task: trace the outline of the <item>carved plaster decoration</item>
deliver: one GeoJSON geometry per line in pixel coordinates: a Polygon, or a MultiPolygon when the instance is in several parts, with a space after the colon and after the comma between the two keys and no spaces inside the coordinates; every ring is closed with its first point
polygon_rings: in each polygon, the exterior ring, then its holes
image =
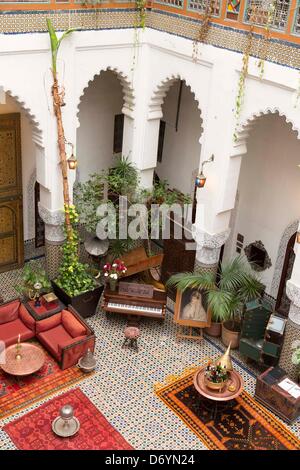
{"type": "Polygon", "coordinates": [[[230,228],[224,231],[216,234],[210,234],[198,229],[193,225],[193,235],[195,240],[197,244],[197,252],[196,257],[199,262],[206,265],[216,264],[219,259],[220,250],[222,246],[226,241],[230,232],[230,228]]]}
{"type": "Polygon", "coordinates": [[[285,230],[281,238],[279,245],[278,253],[273,277],[271,289],[271,293],[272,297],[276,298],[277,296],[281,278],[284,261],[286,253],[287,245],[289,241],[293,234],[298,230],[299,220],[296,220],[289,225],[285,230]]]}
{"type": "Polygon", "coordinates": [[[300,286],[298,286],[291,281],[292,280],[288,280],[286,284],[286,294],[293,304],[299,308],[300,308],[300,286]]]}
{"type": "Polygon", "coordinates": [[[251,243],[244,248],[244,251],[249,262],[251,262],[252,261],[251,256],[251,247],[255,247],[259,249],[264,252],[265,256],[264,262],[262,267],[254,262],[251,266],[253,270],[261,272],[262,271],[264,271],[272,266],[271,258],[270,258],[264,245],[261,240],[254,241],[256,242],[251,243]]]}
{"type": "Polygon", "coordinates": [[[28,221],[27,219],[28,227],[28,239],[30,239],[34,238],[35,234],[34,232],[35,228],[35,200],[34,195],[35,191],[36,175],[36,169],[34,169],[28,181],[27,188],[26,187],[27,199],[28,221]]]}
{"type": "Polygon", "coordinates": [[[290,307],[289,316],[289,318],[293,323],[296,328],[300,329],[300,308],[296,306],[296,305],[292,303],[290,307]]]}
{"type": "Polygon", "coordinates": [[[39,213],[45,224],[45,237],[47,241],[54,242],[62,242],[65,237],[63,232],[64,216],[63,212],[58,210],[59,211],[51,211],[39,203],[39,213]]]}

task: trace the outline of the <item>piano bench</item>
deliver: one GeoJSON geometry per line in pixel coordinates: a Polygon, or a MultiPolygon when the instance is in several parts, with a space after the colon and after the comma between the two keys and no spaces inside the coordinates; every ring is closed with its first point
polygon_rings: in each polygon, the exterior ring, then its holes
{"type": "Polygon", "coordinates": [[[127,346],[131,347],[137,351],[138,351],[138,347],[137,340],[140,335],[140,331],[138,327],[134,326],[127,326],[124,331],[124,334],[125,338],[122,347],[123,349],[126,345],[127,346]]]}

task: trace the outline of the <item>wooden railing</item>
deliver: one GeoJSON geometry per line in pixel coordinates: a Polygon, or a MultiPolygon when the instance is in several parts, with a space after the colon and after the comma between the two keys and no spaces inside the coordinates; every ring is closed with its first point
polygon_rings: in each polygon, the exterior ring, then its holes
{"type": "MultiPolygon", "coordinates": [[[[151,10],[168,12],[185,17],[189,17],[201,21],[206,10],[208,1],[212,6],[212,10],[210,20],[213,23],[241,30],[248,31],[251,23],[255,25],[254,32],[263,33],[268,27],[271,37],[300,44],[300,0],[146,0],[146,5],[149,11],[151,10]]],[[[95,6],[91,0],[48,0],[0,0],[0,11],[33,10],[84,10],[93,8],[108,9],[117,8],[119,9],[135,7],[135,0],[103,0],[95,6]]]]}

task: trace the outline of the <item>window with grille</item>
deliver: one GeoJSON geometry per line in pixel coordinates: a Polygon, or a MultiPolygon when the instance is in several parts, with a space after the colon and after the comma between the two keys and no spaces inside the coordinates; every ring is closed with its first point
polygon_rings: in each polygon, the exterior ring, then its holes
{"type": "Polygon", "coordinates": [[[300,34],[300,3],[298,0],[298,3],[295,16],[295,20],[294,27],[293,29],[294,33],[300,34]]]}
{"type": "Polygon", "coordinates": [[[212,0],[214,1],[208,0],[188,0],[188,9],[194,11],[200,12],[201,13],[205,13],[209,6],[210,7],[212,8],[212,15],[217,16],[219,16],[220,10],[220,0],[212,0]]]}
{"type": "Polygon", "coordinates": [[[271,28],[282,30],[286,28],[291,0],[275,0],[273,3],[272,0],[248,0],[246,11],[246,16],[245,18],[247,22],[252,22],[257,25],[264,26],[269,25],[270,29],[271,28]],[[271,9],[272,4],[274,4],[274,10],[271,9]]]}
{"type": "Polygon", "coordinates": [[[157,3],[174,7],[179,8],[183,8],[183,6],[184,0],[155,0],[155,3],[157,3]]]}

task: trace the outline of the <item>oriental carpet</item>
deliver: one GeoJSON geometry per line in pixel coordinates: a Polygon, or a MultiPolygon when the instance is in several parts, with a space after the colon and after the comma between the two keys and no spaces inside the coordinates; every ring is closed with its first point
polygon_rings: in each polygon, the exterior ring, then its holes
{"type": "Polygon", "coordinates": [[[85,395],[79,388],[75,388],[45,403],[36,409],[11,422],[4,427],[4,431],[8,434],[18,449],[23,450],[129,450],[133,449],[121,435],[106,419],[102,414],[85,395]],[[59,415],[59,411],[62,405],[70,404],[74,409],[74,415],[79,421],[80,425],[80,429],[74,436],[67,438],[63,438],[56,436],[52,430],[52,421],[59,415]]]}
{"type": "Polygon", "coordinates": [[[46,357],[43,367],[35,373],[25,377],[18,377],[7,374],[0,368],[0,418],[3,418],[18,411],[47,396],[58,391],[64,389],[85,378],[87,378],[87,374],[83,373],[76,365],[66,370],[61,370],[58,364],[38,342],[34,340],[34,343],[43,349],[46,357]]]}
{"type": "Polygon", "coordinates": [[[215,403],[211,400],[206,399],[198,393],[193,384],[194,370],[179,378],[175,378],[170,384],[156,388],[156,394],[200,439],[209,449],[216,450],[300,450],[300,442],[279,420],[258,403],[245,391],[238,397],[230,402],[220,406],[216,414],[212,413],[215,403]]]}

